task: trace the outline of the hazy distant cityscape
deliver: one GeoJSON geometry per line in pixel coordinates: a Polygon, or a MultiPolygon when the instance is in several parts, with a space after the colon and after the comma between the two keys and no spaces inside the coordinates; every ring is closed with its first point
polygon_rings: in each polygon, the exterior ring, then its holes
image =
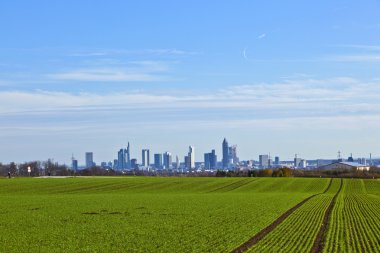
{"type": "Polygon", "coordinates": [[[369,153],[369,157],[354,158],[352,154],[345,159],[338,150],[336,159],[323,159],[325,158],[307,160],[295,154],[293,160],[281,160],[280,156],[268,154],[259,155],[258,159],[246,160],[240,160],[238,156],[238,149],[237,145],[230,145],[225,137],[222,143],[222,152],[221,157],[218,161],[218,156],[216,150],[212,149],[209,153],[204,153],[204,157],[203,161],[195,161],[195,154],[196,150],[194,146],[189,146],[188,153],[181,157],[177,155],[173,156],[171,152],[167,151],[160,153],[156,152],[152,153],[150,149],[146,148],[141,150],[141,154],[131,155],[131,147],[129,141],[126,148],[121,148],[115,155],[116,158],[111,161],[106,161],[96,162],[96,154],[90,151],[85,153],[85,164],[79,164],[78,160],[73,155],[72,160],[71,169],[76,171],[93,167],[100,167],[103,169],[110,169],[123,172],[133,171],[154,172],[166,171],[183,173],[194,172],[214,172],[218,170],[231,171],[278,168],[286,167],[295,169],[312,170],[336,162],[346,162],[359,165],[368,166],[376,166],[380,164],[380,159],[374,158],[369,153]]]}

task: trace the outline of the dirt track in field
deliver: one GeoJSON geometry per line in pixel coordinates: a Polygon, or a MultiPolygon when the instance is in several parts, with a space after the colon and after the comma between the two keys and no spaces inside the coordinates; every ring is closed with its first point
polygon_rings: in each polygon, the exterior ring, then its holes
{"type": "Polygon", "coordinates": [[[239,253],[247,251],[250,248],[257,243],[268,234],[272,231],[279,225],[289,216],[296,210],[299,208],[309,200],[316,196],[327,192],[329,189],[332,183],[332,179],[331,178],[328,186],[323,193],[321,193],[315,194],[303,200],[293,207],[288,210],[284,213],[272,223],[268,226],[266,227],[254,236],[244,243],[237,248],[231,251],[231,253],[239,253]]]}
{"type": "Polygon", "coordinates": [[[329,206],[326,210],[323,221],[321,225],[320,229],[314,242],[314,244],[311,250],[311,253],[318,253],[323,251],[323,249],[325,242],[326,237],[329,226],[332,211],[336,201],[336,199],[341,190],[343,183],[343,179],[341,179],[340,186],[338,191],[334,196],[333,200],[330,202],[329,206]]]}

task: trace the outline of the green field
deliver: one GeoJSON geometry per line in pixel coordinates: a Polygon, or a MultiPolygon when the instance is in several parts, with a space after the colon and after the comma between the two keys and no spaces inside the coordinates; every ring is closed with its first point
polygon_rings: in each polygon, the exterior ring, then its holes
{"type": "Polygon", "coordinates": [[[336,194],[337,196],[332,212],[324,247],[324,252],[380,252],[379,241],[380,182],[376,180],[344,179],[341,192],[337,194],[340,183],[340,179],[333,180],[321,178],[181,178],[121,177],[115,178],[96,177],[92,178],[70,178],[58,179],[26,178],[0,179],[0,252],[230,252],[268,226],[285,212],[306,198],[313,196],[296,210],[272,231],[248,250],[252,252],[308,252],[312,247],[327,208],[336,194]]]}

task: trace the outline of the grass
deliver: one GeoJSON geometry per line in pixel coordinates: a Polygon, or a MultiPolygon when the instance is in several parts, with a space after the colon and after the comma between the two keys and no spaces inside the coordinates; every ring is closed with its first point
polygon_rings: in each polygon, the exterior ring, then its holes
{"type": "Polygon", "coordinates": [[[0,252],[228,252],[247,240],[269,224],[287,210],[305,198],[313,194],[322,192],[328,184],[329,179],[259,178],[172,178],[127,177],[123,178],[87,178],[43,179],[27,178],[22,179],[0,180],[0,252]]]}

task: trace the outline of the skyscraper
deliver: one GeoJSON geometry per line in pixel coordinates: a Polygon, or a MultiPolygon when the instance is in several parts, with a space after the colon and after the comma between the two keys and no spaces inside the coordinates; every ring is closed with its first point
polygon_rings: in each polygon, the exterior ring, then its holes
{"type": "Polygon", "coordinates": [[[223,154],[222,163],[223,169],[228,169],[229,161],[229,150],[228,143],[225,137],[222,144],[222,156],[223,154]]]}
{"type": "Polygon", "coordinates": [[[166,169],[170,169],[172,166],[172,154],[169,152],[165,152],[163,155],[163,164],[165,168],[166,169]]]}
{"type": "Polygon", "coordinates": [[[72,170],[76,172],[78,169],[78,160],[74,159],[72,159],[72,170]]]}
{"type": "Polygon", "coordinates": [[[132,168],[131,163],[130,148],[130,144],[128,141],[128,145],[126,151],[126,167],[127,169],[131,169],[132,168]]]}
{"type": "Polygon", "coordinates": [[[161,169],[162,167],[162,154],[154,154],[154,165],[156,169],[161,169]]]}
{"type": "Polygon", "coordinates": [[[215,153],[215,149],[214,151],[213,149],[211,153],[205,153],[204,156],[205,169],[209,169],[208,170],[212,169],[216,169],[217,159],[217,157],[215,153]]]}
{"type": "Polygon", "coordinates": [[[142,166],[146,168],[148,168],[150,164],[150,158],[149,149],[143,149],[142,152],[142,166]]]}
{"type": "Polygon", "coordinates": [[[138,159],[131,159],[131,168],[134,169],[138,169],[137,160],[138,159]]]}
{"type": "Polygon", "coordinates": [[[125,149],[120,149],[118,153],[118,158],[117,169],[119,170],[123,170],[127,168],[127,164],[126,157],[127,150],[125,149]]]}
{"type": "Polygon", "coordinates": [[[259,155],[259,165],[261,169],[264,169],[269,167],[269,156],[267,155],[259,155]]]}
{"type": "Polygon", "coordinates": [[[230,160],[232,164],[238,164],[239,162],[239,158],[237,156],[237,145],[233,145],[228,148],[229,154],[228,153],[229,157],[229,162],[230,160]]]}
{"type": "Polygon", "coordinates": [[[93,156],[93,152],[86,152],[85,155],[86,168],[89,168],[94,166],[93,156]]]}
{"type": "Polygon", "coordinates": [[[192,169],[195,168],[195,151],[193,146],[189,146],[188,159],[188,169],[192,169]]]}
{"type": "Polygon", "coordinates": [[[176,168],[175,168],[177,171],[180,167],[180,162],[177,154],[176,159],[176,168]]]}
{"type": "Polygon", "coordinates": [[[276,166],[280,165],[280,160],[279,156],[276,156],[275,159],[275,163],[274,161],[275,165],[278,165],[276,166]]]}

